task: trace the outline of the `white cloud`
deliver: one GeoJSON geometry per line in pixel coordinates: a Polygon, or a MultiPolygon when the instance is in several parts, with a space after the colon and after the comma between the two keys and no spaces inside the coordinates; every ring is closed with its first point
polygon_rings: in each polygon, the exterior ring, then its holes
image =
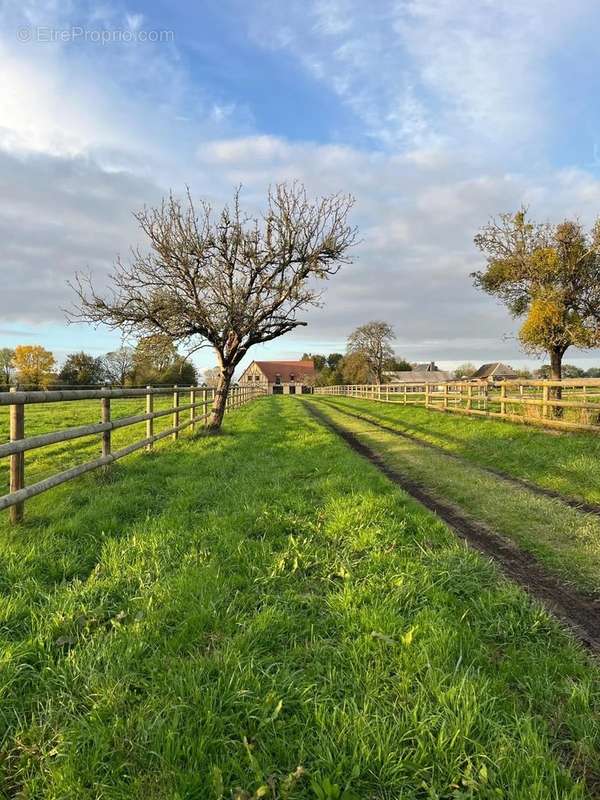
{"type": "MultiPolygon", "coordinates": [[[[356,261],[327,284],[325,308],[307,313],[311,327],[277,346],[304,349],[306,338],[343,341],[351,327],[371,318],[387,318],[395,325],[404,355],[412,357],[427,356],[443,359],[510,357],[519,352],[515,343],[502,338],[515,327],[503,308],[476,292],[468,275],[482,263],[471,241],[476,230],[491,215],[535,199],[534,216],[555,218],[566,208],[574,207],[585,222],[592,221],[600,198],[600,181],[585,173],[569,170],[541,174],[536,177],[496,172],[465,178],[458,155],[439,162],[435,172],[417,159],[307,143],[295,144],[279,138],[258,136],[208,142],[198,149],[197,170],[191,189],[196,196],[209,196],[216,206],[230,199],[233,186],[243,182],[243,203],[253,211],[262,209],[268,184],[293,177],[303,180],[312,196],[339,190],[353,192],[357,198],[353,221],[358,224],[362,241],[355,251],[356,261]]],[[[0,293],[0,316],[14,324],[36,320],[60,321],[69,296],[65,281],[77,270],[89,266],[101,283],[117,252],[124,253],[137,236],[129,211],[158,200],[162,190],[153,183],[126,173],[107,174],[92,160],[41,156],[25,159],[4,154],[0,161],[1,176],[0,233],[5,241],[4,284],[0,293]],[[22,277],[17,284],[12,279],[16,273],[22,277]]]]}
{"type": "MultiPolygon", "coordinates": [[[[76,10],[74,3],[30,2],[23,8],[7,3],[1,12],[0,59],[0,235],[4,244],[0,281],[0,314],[8,323],[61,322],[70,297],[65,280],[88,265],[102,282],[118,250],[123,254],[138,235],[129,212],[157,200],[170,185],[176,190],[189,183],[195,195],[209,198],[216,206],[230,199],[233,186],[243,184],[243,200],[254,212],[262,209],[268,184],[298,178],[313,195],[350,190],[357,198],[354,218],[363,241],[356,251],[357,260],[328,284],[325,309],[307,314],[311,327],[274,346],[293,356],[308,341],[341,342],[352,327],[372,317],[393,321],[405,356],[457,360],[514,356],[519,348],[501,337],[515,327],[502,308],[475,291],[468,274],[481,263],[471,237],[490,215],[528,203],[537,218],[573,215],[590,222],[600,206],[600,180],[585,170],[540,168],[541,158],[518,172],[505,150],[544,127],[545,76],[540,65],[572,22],[568,17],[589,8],[587,0],[574,0],[568,10],[556,0],[497,4],[459,0],[398,0],[367,6],[357,0],[321,0],[284,4],[260,0],[253,7],[252,36],[265,47],[283,48],[352,108],[360,122],[354,141],[378,138],[377,149],[293,141],[267,133],[249,134],[242,99],[228,102],[192,85],[176,48],[83,48],[19,45],[12,36],[20,19],[32,25],[68,25],[76,10]]],[[[89,10],[88,24],[144,26],[144,17],[105,5],[89,10]]]]}
{"type": "Polygon", "coordinates": [[[261,135],[217,141],[204,142],[198,149],[198,154],[201,159],[210,163],[229,164],[237,165],[252,162],[280,161],[289,158],[291,151],[289,145],[277,137],[265,135],[261,135]]]}
{"type": "Polygon", "coordinates": [[[446,144],[478,150],[480,155],[494,145],[496,156],[518,155],[517,148],[542,142],[551,121],[548,97],[554,89],[547,66],[548,60],[573,41],[574,34],[593,24],[598,10],[593,0],[575,0],[567,5],[561,0],[506,0],[500,4],[491,0],[387,0],[370,5],[357,0],[314,0],[280,3],[275,0],[261,0],[253,9],[247,25],[255,41],[265,48],[279,48],[297,59],[311,75],[328,86],[361,120],[365,133],[387,148],[431,149],[446,144]]]}
{"type": "Polygon", "coordinates": [[[130,30],[136,31],[140,29],[144,20],[144,16],[141,14],[126,14],[125,16],[127,24],[130,30]]]}
{"type": "Polygon", "coordinates": [[[105,167],[121,169],[126,163],[135,172],[145,165],[161,176],[177,173],[175,162],[184,163],[199,135],[224,135],[235,123],[236,105],[215,101],[203,87],[195,85],[182,61],[176,42],[139,39],[104,44],[69,38],[73,29],[89,33],[128,31],[139,33],[147,23],[144,15],[124,12],[112,4],[93,6],[83,3],[31,1],[24,5],[9,0],[0,9],[0,148],[15,153],[37,152],[57,156],[79,156],[92,153],[105,167]],[[25,31],[29,38],[25,41],[19,41],[18,31],[25,31]]]}

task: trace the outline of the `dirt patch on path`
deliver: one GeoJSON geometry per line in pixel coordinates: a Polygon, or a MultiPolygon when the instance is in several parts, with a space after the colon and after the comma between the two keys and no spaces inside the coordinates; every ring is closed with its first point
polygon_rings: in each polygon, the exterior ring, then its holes
{"type": "Polygon", "coordinates": [[[412,442],[434,451],[462,464],[479,470],[520,488],[524,488],[537,495],[558,500],[565,505],[582,512],[600,516],[600,505],[569,497],[554,490],[542,487],[527,480],[513,476],[492,467],[484,466],[451,452],[440,446],[424,440],[413,434],[398,429],[357,413],[348,411],[339,407],[336,403],[320,399],[318,401],[334,409],[339,413],[367,423],[398,437],[412,442]]]}
{"type": "MultiPolygon", "coordinates": [[[[551,612],[571,629],[576,637],[586,646],[596,652],[600,651],[600,601],[565,585],[542,567],[535,557],[519,548],[486,526],[464,515],[452,504],[434,497],[424,486],[403,475],[388,465],[380,455],[362,442],[357,436],[334,422],[312,403],[306,403],[309,413],[322,424],[341,437],[352,449],[375,465],[384,475],[450,526],[454,532],[474,548],[492,558],[500,567],[506,576],[515,581],[543,603],[551,612]]],[[[363,421],[381,428],[368,419],[363,421]]]]}

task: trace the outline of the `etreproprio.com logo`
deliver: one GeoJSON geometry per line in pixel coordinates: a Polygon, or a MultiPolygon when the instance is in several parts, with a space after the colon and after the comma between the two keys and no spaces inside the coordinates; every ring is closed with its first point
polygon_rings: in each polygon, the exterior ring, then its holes
{"type": "Polygon", "coordinates": [[[72,26],[68,28],[55,28],[47,26],[35,26],[33,27],[22,27],[17,30],[16,35],[17,40],[22,43],[63,43],[76,42],[100,44],[128,44],[140,42],[161,43],[174,42],[174,32],[170,30],[114,29],[94,29],[81,26],[72,26]]]}

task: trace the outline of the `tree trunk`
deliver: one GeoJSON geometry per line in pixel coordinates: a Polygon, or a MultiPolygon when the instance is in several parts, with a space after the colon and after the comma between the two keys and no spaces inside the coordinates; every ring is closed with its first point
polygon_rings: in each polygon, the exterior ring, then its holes
{"type": "Polygon", "coordinates": [[[221,369],[209,420],[206,430],[210,433],[216,433],[220,430],[222,423],[234,368],[228,365],[221,368],[221,369]]]}
{"type": "Polygon", "coordinates": [[[550,379],[554,381],[558,381],[562,380],[562,352],[554,350],[550,352],[551,362],[550,379]]]}
{"type": "MultiPolygon", "coordinates": [[[[558,381],[562,380],[562,363],[563,353],[559,350],[554,350],[550,352],[551,362],[550,367],[550,379],[553,381],[558,381]]],[[[551,398],[557,400],[562,400],[562,391],[560,387],[552,387],[549,393],[551,398]]],[[[559,407],[553,406],[551,410],[551,416],[555,418],[561,418],[563,415],[563,408],[559,407]]]]}

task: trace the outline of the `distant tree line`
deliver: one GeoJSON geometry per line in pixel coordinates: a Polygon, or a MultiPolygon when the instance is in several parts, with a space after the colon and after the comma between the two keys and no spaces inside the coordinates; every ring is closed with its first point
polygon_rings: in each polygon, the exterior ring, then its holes
{"type": "MultiPolygon", "coordinates": [[[[391,346],[394,336],[393,327],[387,323],[379,321],[373,321],[355,329],[348,338],[345,354],[335,352],[328,355],[309,353],[303,353],[302,360],[313,360],[316,372],[315,386],[382,383],[386,383],[386,373],[392,371],[410,371],[414,368],[411,363],[395,354],[391,346]]],[[[562,364],[562,374],[563,378],[600,378],[600,367],[593,367],[585,370],[571,364],[562,364]]],[[[514,370],[518,378],[525,379],[550,379],[552,375],[551,365],[546,364],[535,370],[524,369],[514,370]]],[[[454,370],[452,375],[455,380],[471,378],[477,370],[477,365],[466,361],[454,370]]]]}
{"type": "Polygon", "coordinates": [[[25,386],[44,388],[51,385],[92,386],[107,383],[120,386],[170,385],[177,384],[188,385],[197,383],[198,377],[194,365],[178,352],[170,337],[158,334],[143,337],[133,346],[125,346],[98,357],[82,351],[68,354],[60,370],[56,369],[57,364],[53,353],[40,345],[18,345],[14,348],[0,348],[0,384],[6,386],[16,383],[25,386]]]}

